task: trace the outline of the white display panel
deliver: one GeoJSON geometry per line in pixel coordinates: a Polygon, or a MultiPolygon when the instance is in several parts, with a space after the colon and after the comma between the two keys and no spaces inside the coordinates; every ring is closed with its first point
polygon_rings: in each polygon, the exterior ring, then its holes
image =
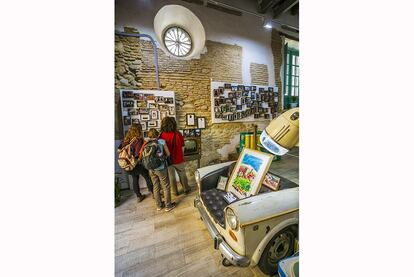
{"type": "Polygon", "coordinates": [[[222,82],[217,82],[211,81],[211,105],[212,123],[246,122],[268,121],[277,116],[278,94],[278,87],[258,86],[251,85],[251,86],[222,82]]]}
{"type": "Polygon", "coordinates": [[[133,123],[139,123],[141,124],[144,137],[146,137],[147,132],[150,128],[154,128],[160,131],[161,121],[165,116],[176,118],[175,95],[174,91],[144,90],[120,89],[120,101],[122,117],[122,123],[124,136],[133,123]]]}

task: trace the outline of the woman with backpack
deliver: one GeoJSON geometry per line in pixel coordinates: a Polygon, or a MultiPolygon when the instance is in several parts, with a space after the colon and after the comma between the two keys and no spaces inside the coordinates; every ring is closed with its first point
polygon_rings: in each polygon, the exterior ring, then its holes
{"type": "MultiPolygon", "coordinates": [[[[123,147],[130,145],[134,156],[137,161],[138,159],[141,148],[144,143],[144,138],[143,140],[141,125],[139,124],[134,124],[129,128],[125,137],[118,148],[119,153],[123,147]]],[[[129,171],[125,170],[128,175],[132,176],[133,182],[133,189],[137,196],[138,203],[142,201],[146,196],[141,194],[139,184],[139,174],[145,179],[149,192],[153,193],[153,186],[151,178],[150,178],[148,170],[143,167],[140,163],[137,163],[133,169],[129,171]]]]}
{"type": "Polygon", "coordinates": [[[165,211],[170,211],[176,207],[176,203],[171,201],[171,197],[170,184],[168,176],[168,172],[166,163],[167,159],[170,155],[170,152],[164,139],[158,139],[159,133],[156,129],[152,128],[148,132],[149,140],[145,144],[141,152],[140,157],[142,163],[148,170],[154,186],[154,195],[158,211],[161,211],[165,206],[165,211]],[[161,185],[164,192],[165,204],[161,199],[161,192],[160,194],[161,185]]]}
{"type": "Polygon", "coordinates": [[[191,190],[188,184],[186,173],[183,150],[184,144],[184,139],[181,133],[177,129],[177,123],[173,117],[164,117],[161,123],[161,133],[160,138],[165,140],[169,149],[170,149],[172,160],[172,164],[168,167],[168,171],[172,189],[175,195],[179,195],[176,182],[175,175],[176,170],[177,172],[185,194],[188,194],[191,190]]]}

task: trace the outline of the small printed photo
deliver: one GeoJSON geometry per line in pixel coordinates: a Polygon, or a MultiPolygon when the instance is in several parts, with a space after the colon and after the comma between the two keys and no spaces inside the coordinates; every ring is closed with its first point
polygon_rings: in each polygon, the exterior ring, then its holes
{"type": "Polygon", "coordinates": [[[148,107],[147,106],[147,103],[144,101],[137,101],[137,107],[144,108],[148,107]]]}
{"type": "Polygon", "coordinates": [[[271,92],[275,91],[274,90],[273,87],[268,87],[268,91],[271,92]]]}
{"type": "Polygon", "coordinates": [[[134,101],[132,100],[123,100],[123,107],[132,107],[130,108],[134,107],[134,101]]]}
{"type": "Polygon", "coordinates": [[[244,89],[244,91],[250,91],[251,90],[251,86],[245,86],[244,89]]]}
{"type": "Polygon", "coordinates": [[[144,100],[148,101],[152,100],[156,99],[155,98],[154,94],[144,94],[144,100]]]}
{"type": "Polygon", "coordinates": [[[218,90],[219,95],[223,95],[224,94],[224,90],[223,87],[219,87],[218,90]]]}
{"type": "Polygon", "coordinates": [[[151,109],[156,109],[157,108],[157,104],[155,103],[151,103],[153,102],[149,103],[148,102],[148,107],[151,109]]]}
{"type": "Polygon", "coordinates": [[[164,103],[169,104],[174,104],[174,98],[170,97],[165,97],[164,99],[164,103]]]}
{"type": "Polygon", "coordinates": [[[217,99],[215,99],[214,102],[214,106],[219,106],[220,105],[220,101],[217,99]]]}
{"type": "Polygon", "coordinates": [[[134,93],[134,97],[133,98],[138,101],[143,101],[144,99],[144,97],[142,93],[134,93]]]}
{"type": "Polygon", "coordinates": [[[191,137],[195,137],[195,129],[189,129],[189,136],[191,137]]]}
{"type": "Polygon", "coordinates": [[[158,120],[158,111],[156,110],[152,110],[151,113],[151,119],[154,120],[158,120]]]}
{"type": "Polygon", "coordinates": [[[232,87],[233,86],[229,83],[225,83],[224,85],[224,89],[231,89],[232,87]]]}
{"type": "Polygon", "coordinates": [[[190,114],[186,114],[186,125],[189,126],[195,126],[195,114],[189,113],[190,114]]]}
{"type": "Polygon", "coordinates": [[[132,124],[140,124],[140,122],[139,117],[132,117],[132,124]]]}
{"type": "Polygon", "coordinates": [[[131,125],[131,117],[129,116],[125,116],[123,117],[124,125],[131,125]]]}
{"type": "Polygon", "coordinates": [[[263,181],[263,185],[264,185],[269,188],[275,191],[278,190],[280,183],[280,178],[274,175],[267,173],[263,181]]]}
{"type": "Polygon", "coordinates": [[[214,111],[215,113],[220,112],[220,108],[216,106],[215,108],[214,106],[214,111]]]}
{"type": "Polygon", "coordinates": [[[147,126],[146,122],[140,122],[142,130],[142,131],[146,131],[147,130],[147,126]]]}
{"type": "Polygon", "coordinates": [[[128,109],[128,115],[131,115],[129,116],[134,115],[139,115],[139,109],[134,109],[136,108],[132,109],[128,109]]]}
{"type": "Polygon", "coordinates": [[[197,120],[197,127],[200,129],[205,129],[206,127],[206,118],[204,117],[198,117],[197,120]]]}
{"type": "Polygon", "coordinates": [[[168,117],[168,115],[166,111],[161,111],[160,113],[160,117],[161,121],[163,118],[168,117]]]}
{"type": "Polygon", "coordinates": [[[237,91],[237,86],[232,86],[231,89],[233,91],[237,91]]]}
{"type": "Polygon", "coordinates": [[[213,92],[214,97],[219,97],[219,93],[217,89],[214,89],[213,92]]]}
{"type": "Polygon", "coordinates": [[[218,119],[218,118],[222,118],[222,113],[220,112],[216,112],[215,114],[215,118],[218,119]]]}
{"type": "Polygon", "coordinates": [[[252,86],[251,89],[251,91],[256,91],[257,87],[256,89],[256,86],[252,86]]]}
{"type": "Polygon", "coordinates": [[[183,136],[185,137],[189,137],[190,135],[190,130],[188,129],[184,129],[183,132],[183,136]]]}
{"type": "MultiPolygon", "coordinates": [[[[143,121],[149,121],[150,119],[150,115],[148,114],[141,114],[140,118],[142,122],[143,121]]],[[[150,127],[149,125],[148,127],[150,127]]]]}
{"type": "Polygon", "coordinates": [[[264,88],[259,88],[259,92],[264,92],[264,88]]]}
{"type": "Polygon", "coordinates": [[[122,98],[127,99],[125,98],[129,98],[133,99],[134,98],[134,94],[133,91],[122,91],[122,98]]]}
{"type": "Polygon", "coordinates": [[[195,129],[195,137],[201,137],[201,130],[199,129],[195,129]]]}
{"type": "Polygon", "coordinates": [[[238,91],[236,93],[236,97],[239,98],[243,97],[242,96],[242,92],[238,91]]]}
{"type": "Polygon", "coordinates": [[[150,110],[149,108],[140,108],[139,111],[140,114],[149,114],[150,110]]]}
{"type": "Polygon", "coordinates": [[[238,91],[244,91],[244,85],[238,85],[237,88],[238,91]]]}
{"type": "Polygon", "coordinates": [[[156,128],[158,126],[157,121],[149,121],[147,124],[148,128],[156,128]]]}
{"type": "Polygon", "coordinates": [[[225,191],[226,189],[228,177],[220,176],[218,181],[217,188],[219,190],[225,191]]]}
{"type": "Polygon", "coordinates": [[[158,107],[160,111],[166,111],[166,113],[169,109],[169,106],[167,105],[163,105],[159,104],[158,107]]]}

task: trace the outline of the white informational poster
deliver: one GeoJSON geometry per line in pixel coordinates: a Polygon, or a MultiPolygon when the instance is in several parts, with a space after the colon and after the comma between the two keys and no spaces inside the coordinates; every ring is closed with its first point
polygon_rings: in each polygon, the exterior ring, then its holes
{"type": "Polygon", "coordinates": [[[278,94],[278,87],[258,86],[250,86],[231,83],[219,82],[211,81],[211,101],[212,123],[245,122],[269,121],[277,116],[278,94]]]}
{"type": "Polygon", "coordinates": [[[147,137],[147,132],[150,128],[154,128],[160,131],[161,121],[164,117],[176,117],[175,96],[174,91],[145,90],[142,90],[120,89],[122,120],[124,136],[132,124],[141,124],[144,137],[147,137]]]}

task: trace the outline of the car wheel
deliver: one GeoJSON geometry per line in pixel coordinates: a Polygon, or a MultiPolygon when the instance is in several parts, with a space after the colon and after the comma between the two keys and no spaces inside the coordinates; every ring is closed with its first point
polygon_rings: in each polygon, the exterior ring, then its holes
{"type": "Polygon", "coordinates": [[[262,272],[268,275],[273,275],[277,273],[277,266],[279,261],[294,254],[294,246],[295,232],[290,226],[278,232],[270,241],[264,250],[258,264],[259,267],[262,272]]]}

